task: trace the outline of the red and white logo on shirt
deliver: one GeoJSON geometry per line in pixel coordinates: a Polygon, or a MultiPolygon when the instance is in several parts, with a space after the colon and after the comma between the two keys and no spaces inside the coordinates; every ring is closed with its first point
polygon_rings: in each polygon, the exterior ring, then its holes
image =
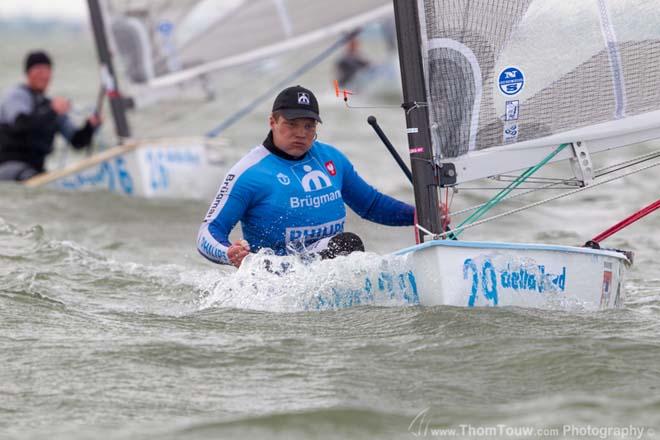
{"type": "Polygon", "coordinates": [[[325,167],[332,177],[336,175],[336,169],[334,164],[332,160],[325,162],[325,167]]]}

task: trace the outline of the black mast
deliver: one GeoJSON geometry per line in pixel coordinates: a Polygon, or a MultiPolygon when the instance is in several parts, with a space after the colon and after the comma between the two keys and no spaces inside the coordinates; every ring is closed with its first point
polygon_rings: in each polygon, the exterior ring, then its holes
{"type": "MultiPolygon", "coordinates": [[[[417,1],[405,0],[394,0],[394,6],[399,56],[404,100],[403,106],[406,111],[406,122],[408,129],[408,138],[418,224],[433,233],[440,233],[442,227],[438,205],[438,183],[437,169],[433,162],[433,153],[429,123],[429,117],[421,51],[420,30],[418,15],[417,1]],[[419,108],[413,103],[419,103],[419,108]]],[[[420,231],[419,236],[423,243],[426,234],[420,231]]]]}
{"type": "Polygon", "coordinates": [[[122,140],[131,136],[130,129],[126,116],[124,100],[120,94],[117,79],[115,75],[108,43],[105,31],[105,25],[99,0],[88,0],[91,22],[94,34],[99,62],[102,70],[102,80],[110,103],[117,135],[122,140]]]}

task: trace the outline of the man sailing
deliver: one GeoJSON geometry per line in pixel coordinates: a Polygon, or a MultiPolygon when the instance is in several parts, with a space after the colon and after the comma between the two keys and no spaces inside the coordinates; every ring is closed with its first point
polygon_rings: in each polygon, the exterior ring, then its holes
{"type": "Polygon", "coordinates": [[[68,117],[70,106],[69,101],[61,97],[48,98],[45,93],[50,83],[52,74],[52,61],[44,51],[34,51],[27,55],[25,61],[26,83],[18,85],[8,90],[0,103],[0,180],[25,180],[44,171],[45,158],[53,151],[53,144],[56,133],[62,134],[74,148],[80,149],[89,145],[95,130],[102,122],[97,115],[90,116],[83,127],[76,128],[68,117]]]}
{"type": "Polygon", "coordinates": [[[311,91],[301,86],[285,88],[275,99],[269,119],[270,131],[265,140],[234,165],[226,176],[199,230],[197,248],[202,255],[213,262],[239,267],[246,256],[263,248],[270,248],[278,255],[306,252],[319,253],[324,259],[358,250],[365,250],[361,241],[355,234],[344,232],[346,213],[345,204],[363,218],[381,224],[393,226],[408,226],[414,224],[414,207],[383,194],[371,186],[360,177],[347,157],[334,147],[316,140],[317,124],[322,122],[317,99],[311,91]],[[229,233],[240,220],[244,238],[229,244],[229,233]]]}

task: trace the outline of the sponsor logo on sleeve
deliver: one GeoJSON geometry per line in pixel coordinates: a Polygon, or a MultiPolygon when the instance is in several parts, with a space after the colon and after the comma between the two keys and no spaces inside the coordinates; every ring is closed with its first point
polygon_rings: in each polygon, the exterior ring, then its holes
{"type": "Polygon", "coordinates": [[[220,205],[226,197],[229,191],[231,184],[235,178],[235,174],[228,174],[225,179],[218,192],[205,218],[205,222],[206,221],[210,220],[220,205]]]}
{"type": "Polygon", "coordinates": [[[228,260],[227,254],[223,250],[219,249],[210,243],[208,242],[206,238],[202,238],[201,244],[201,248],[205,254],[217,260],[224,261],[228,260]]]}

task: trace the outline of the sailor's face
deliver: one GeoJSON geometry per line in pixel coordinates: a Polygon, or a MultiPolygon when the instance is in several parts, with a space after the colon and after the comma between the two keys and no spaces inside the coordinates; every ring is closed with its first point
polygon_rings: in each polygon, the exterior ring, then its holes
{"type": "Polygon", "coordinates": [[[26,73],[28,86],[32,89],[38,92],[44,92],[47,88],[49,84],[51,79],[52,71],[50,66],[46,64],[38,64],[31,67],[26,73]]]}
{"type": "Polygon", "coordinates": [[[271,115],[269,120],[271,129],[273,133],[273,140],[276,146],[289,155],[297,157],[304,155],[311,147],[316,135],[317,121],[311,118],[302,118],[289,120],[281,116],[276,119],[271,115]]]}

